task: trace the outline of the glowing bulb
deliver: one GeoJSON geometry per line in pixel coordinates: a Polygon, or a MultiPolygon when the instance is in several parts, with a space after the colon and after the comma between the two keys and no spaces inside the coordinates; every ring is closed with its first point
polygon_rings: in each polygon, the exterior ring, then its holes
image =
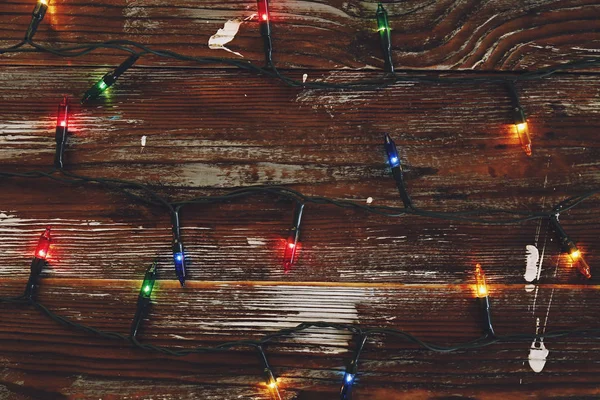
{"type": "Polygon", "coordinates": [[[298,246],[300,235],[300,226],[303,212],[304,204],[298,204],[295,210],[294,216],[293,225],[289,232],[285,247],[283,263],[284,268],[284,272],[290,272],[291,268],[294,263],[299,246],[298,246]]]}
{"type": "Polygon", "coordinates": [[[93,86],[85,93],[81,101],[82,104],[88,101],[97,98],[107,89],[115,83],[120,76],[130,68],[132,67],[139,57],[139,55],[135,54],[127,59],[122,63],[114,70],[106,74],[93,86]]]}
{"type": "Polygon", "coordinates": [[[384,135],[384,145],[388,158],[389,164],[391,168],[401,167],[398,152],[395,143],[386,132],[384,135]]]}
{"type": "Polygon", "coordinates": [[[378,26],[378,30],[379,32],[383,32],[390,31],[387,12],[381,3],[379,3],[377,8],[376,15],[378,26]]]}
{"type": "Polygon", "coordinates": [[[272,45],[271,34],[270,15],[268,5],[268,0],[257,0],[257,5],[259,20],[259,27],[261,36],[263,39],[263,48],[267,65],[272,65],[272,45]]]}
{"type": "Polygon", "coordinates": [[[344,376],[340,393],[340,399],[343,400],[347,400],[351,398],[351,394],[353,386],[355,375],[355,374],[346,371],[344,375],[344,376]]]}
{"type": "Polygon", "coordinates": [[[68,130],[69,106],[68,98],[64,97],[63,101],[59,104],[58,108],[55,135],[56,147],[54,163],[56,168],[62,169],[64,167],[63,163],[63,159],[64,153],[67,137],[68,130]]]}
{"type": "Polygon", "coordinates": [[[521,145],[524,151],[528,156],[532,156],[532,142],[530,136],[527,122],[523,122],[519,123],[516,123],[515,126],[521,145]]]}
{"type": "Polygon", "coordinates": [[[35,254],[35,257],[39,259],[45,260],[47,257],[51,239],[50,234],[51,227],[47,227],[46,229],[39,239],[35,254]]]}
{"type": "Polygon", "coordinates": [[[143,298],[149,298],[152,292],[156,279],[157,272],[156,269],[157,264],[156,262],[151,266],[149,267],[145,274],[141,289],[139,296],[143,298]]]}
{"type": "Polygon", "coordinates": [[[258,12],[262,21],[268,22],[269,18],[268,0],[257,0],[257,4],[258,12]]]}
{"type": "Polygon", "coordinates": [[[347,373],[346,376],[346,381],[347,383],[351,383],[353,381],[354,377],[354,375],[352,374],[347,373]]]}
{"type": "Polygon", "coordinates": [[[277,380],[270,372],[268,373],[269,377],[267,381],[267,386],[270,391],[273,398],[273,399],[278,400],[282,400],[281,395],[280,396],[277,380]]]}
{"type": "Polygon", "coordinates": [[[488,296],[488,292],[487,287],[485,280],[485,275],[482,269],[480,264],[476,264],[475,272],[476,284],[476,291],[477,297],[486,297],[488,296]]]}
{"type": "MultiPolygon", "coordinates": [[[[57,114],[57,125],[56,123],[57,128],[65,128],[68,126],[69,110],[69,105],[68,98],[64,97],[60,104],[59,103],[57,114]]],[[[60,132],[61,132],[65,131],[61,129],[60,132]]]]}
{"type": "Polygon", "coordinates": [[[380,39],[384,56],[384,64],[385,71],[390,72],[394,72],[394,69],[392,57],[391,36],[391,32],[389,25],[387,12],[381,3],[379,3],[377,8],[376,15],[378,26],[377,30],[380,35],[380,39]]]}
{"type": "Polygon", "coordinates": [[[554,229],[558,236],[562,252],[566,253],[570,258],[573,264],[578,270],[583,275],[589,280],[591,277],[591,269],[585,260],[581,252],[575,243],[567,234],[562,227],[558,220],[558,215],[551,217],[550,221],[554,229]]]}
{"type": "Polygon", "coordinates": [[[28,28],[25,35],[25,40],[28,41],[32,39],[36,32],[48,9],[48,0],[39,0],[36,4],[32,13],[32,17],[28,28]]]}
{"type": "Polygon", "coordinates": [[[580,257],[581,256],[581,252],[579,250],[575,250],[570,253],[570,256],[573,261],[577,261],[580,257]]]}
{"type": "Polygon", "coordinates": [[[151,304],[151,296],[153,288],[154,287],[157,275],[157,262],[155,261],[146,271],[142,285],[139,293],[136,312],[130,328],[130,334],[132,338],[136,336],[142,321],[147,314],[149,305],[151,304]]]}
{"type": "Polygon", "coordinates": [[[174,246],[174,251],[176,251],[174,254],[174,261],[175,271],[178,279],[182,287],[185,286],[186,274],[186,265],[185,254],[183,250],[183,245],[180,243],[175,243],[174,246]]]}

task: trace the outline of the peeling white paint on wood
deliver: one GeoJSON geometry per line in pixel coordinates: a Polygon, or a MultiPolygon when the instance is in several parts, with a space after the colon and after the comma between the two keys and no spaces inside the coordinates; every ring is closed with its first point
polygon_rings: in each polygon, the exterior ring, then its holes
{"type": "Polygon", "coordinates": [[[229,20],[224,24],[223,28],[219,28],[216,33],[209,38],[208,43],[208,47],[211,49],[221,49],[242,57],[244,56],[240,53],[232,50],[224,46],[233,40],[238,32],[241,24],[246,21],[252,20],[257,14],[252,14],[251,16],[244,18],[237,18],[229,20]]]}
{"type": "MultiPolygon", "coordinates": [[[[531,282],[539,276],[538,272],[539,252],[537,248],[533,245],[526,245],[526,267],[525,271],[524,278],[527,282],[531,282]]],[[[539,267],[541,269],[541,262],[539,267]]]]}

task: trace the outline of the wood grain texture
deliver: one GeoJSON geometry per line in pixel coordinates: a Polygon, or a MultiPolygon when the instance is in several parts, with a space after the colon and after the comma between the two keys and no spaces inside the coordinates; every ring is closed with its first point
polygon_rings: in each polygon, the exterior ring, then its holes
{"type": "MultiPolygon", "coordinates": [[[[185,348],[259,336],[306,321],[352,323],[401,329],[435,343],[452,344],[479,336],[481,319],[473,295],[473,265],[479,261],[486,270],[492,298],[494,325],[499,334],[534,333],[538,319],[541,331],[597,326],[600,202],[598,195],[561,216],[561,223],[583,251],[592,269],[592,281],[583,281],[561,251],[546,221],[498,227],[414,217],[388,218],[328,206],[306,205],[299,258],[291,273],[282,273],[283,242],[292,221],[293,202],[264,194],[222,204],[187,207],[182,213],[182,235],[190,259],[188,287],[180,289],[171,264],[171,228],[167,213],[94,185],[72,185],[46,180],[2,179],[0,193],[0,296],[19,295],[27,279],[31,253],[44,226],[53,225],[54,240],[39,292],[41,302],[61,315],[96,328],[128,333],[143,271],[158,256],[159,282],[139,339],[145,343],[185,348]],[[526,245],[537,245],[542,256],[540,278],[532,283],[524,281],[526,245]]],[[[66,158],[68,170],[87,175],[143,181],[172,201],[258,184],[285,185],[308,194],[393,206],[402,204],[385,162],[381,134],[388,131],[395,139],[407,170],[407,184],[418,207],[451,212],[492,207],[532,211],[547,210],[562,199],[600,187],[600,88],[595,70],[569,72],[518,86],[533,136],[533,157],[526,158],[511,127],[510,101],[503,85],[401,84],[375,91],[327,91],[292,89],[274,80],[226,68],[193,65],[147,57],[125,74],[102,98],[86,106],[73,104],[66,158]]],[[[269,399],[257,354],[247,350],[176,358],[135,350],[126,343],[106,340],[60,326],[30,307],[0,304],[0,400],[57,399],[269,399]]],[[[444,71],[456,77],[479,71],[532,69],[595,56],[600,50],[599,4],[592,1],[432,1],[386,2],[392,25],[396,67],[444,71]]],[[[437,355],[402,341],[376,336],[369,339],[361,361],[353,400],[475,398],[479,399],[599,397],[599,341],[591,338],[546,339],[549,358],[542,372],[534,373],[527,360],[532,343],[499,344],[476,350],[437,355]]],[[[54,0],[36,38],[53,46],[124,38],[197,56],[236,56],[208,48],[207,41],[226,20],[253,14],[255,2],[101,0],[90,2],[54,0]]],[[[1,55],[0,63],[0,171],[21,171],[48,169],[53,160],[56,105],[63,95],[76,99],[123,56],[104,50],[71,61],[41,54],[1,55]]],[[[382,61],[374,25],[376,2],[287,0],[272,3],[276,62],[295,78],[323,82],[344,82],[379,78],[382,61]]],[[[266,348],[286,400],[335,400],[356,339],[344,332],[313,330],[280,340],[266,348]]],[[[0,47],[21,39],[33,6],[31,1],[11,0],[0,5],[0,47]]],[[[259,65],[264,58],[255,20],[244,24],[228,47],[259,65]]]]}

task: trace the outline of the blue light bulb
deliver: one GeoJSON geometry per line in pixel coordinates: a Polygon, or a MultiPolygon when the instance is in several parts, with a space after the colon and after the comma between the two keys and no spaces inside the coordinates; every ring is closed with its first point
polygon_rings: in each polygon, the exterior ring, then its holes
{"type": "Polygon", "coordinates": [[[351,394],[353,383],[356,375],[348,372],[345,372],[340,393],[340,400],[349,400],[351,394]]]}
{"type": "Polygon", "coordinates": [[[388,160],[391,168],[399,167],[400,165],[400,161],[396,146],[394,142],[386,132],[384,139],[385,139],[384,145],[388,156],[388,160]]]}
{"type": "Polygon", "coordinates": [[[181,286],[185,285],[186,274],[185,267],[185,256],[184,252],[175,252],[174,255],[174,262],[175,270],[177,277],[180,282],[181,286]]]}
{"type": "Polygon", "coordinates": [[[346,373],[345,374],[345,382],[349,384],[353,382],[354,378],[354,374],[346,373]]]}

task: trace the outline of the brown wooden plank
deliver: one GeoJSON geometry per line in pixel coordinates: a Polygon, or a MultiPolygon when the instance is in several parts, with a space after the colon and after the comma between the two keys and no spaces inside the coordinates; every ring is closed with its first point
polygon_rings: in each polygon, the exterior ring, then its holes
{"type": "MultiPolygon", "coordinates": [[[[154,344],[189,347],[216,343],[242,337],[253,337],[306,320],[321,320],[400,328],[431,341],[445,343],[468,340],[478,335],[478,311],[469,285],[454,286],[434,285],[371,287],[317,286],[306,283],[297,286],[196,284],[183,291],[172,281],[158,285],[150,318],[144,325],[141,340],[154,344]]],[[[145,383],[151,379],[160,391],[169,391],[173,395],[185,390],[213,393],[222,387],[231,398],[239,395],[260,398],[266,394],[260,385],[260,368],[254,355],[247,351],[224,355],[189,356],[179,359],[140,352],[121,344],[95,338],[58,326],[27,307],[3,306],[0,333],[4,365],[3,381],[9,390],[21,393],[41,387],[63,394],[75,393],[89,399],[100,383],[105,382],[105,393],[112,393],[122,380],[133,395],[142,396],[145,383]],[[36,382],[31,377],[39,373],[45,378],[36,382]]],[[[543,374],[533,373],[527,362],[530,343],[496,345],[478,350],[443,355],[416,349],[414,345],[374,336],[365,349],[360,370],[364,371],[357,388],[357,398],[371,398],[385,394],[399,396],[428,390],[427,398],[457,390],[483,398],[499,398],[507,393],[534,390],[541,396],[563,392],[592,395],[597,393],[597,369],[595,362],[600,346],[591,338],[547,339],[544,343],[551,352],[543,374]]],[[[585,311],[598,307],[596,287],[576,285],[539,285],[537,294],[525,291],[522,285],[492,285],[491,290],[494,317],[498,333],[534,332],[536,317],[547,330],[594,326],[594,314],[585,311]]],[[[306,336],[284,339],[268,348],[269,357],[281,380],[287,398],[304,398],[299,396],[334,396],[353,342],[347,334],[317,332],[306,336]]],[[[138,282],[79,279],[67,281],[45,280],[39,297],[48,307],[60,310],[61,314],[98,328],[126,332],[133,312],[138,282]]]]}
{"type": "MultiPolygon", "coordinates": [[[[424,2],[412,1],[385,3],[393,31],[392,38],[393,55],[397,68],[474,69],[510,70],[529,69],[583,59],[597,54],[600,44],[598,35],[600,8],[594,0],[572,0],[524,3],[514,0],[482,2],[476,0],[424,2]]],[[[208,50],[208,40],[229,19],[247,17],[256,12],[256,3],[233,1],[204,1],[200,3],[190,0],[164,1],[106,0],[90,3],[71,0],[53,1],[35,39],[54,46],[122,39],[130,40],[195,56],[241,58],[222,50],[208,50]]],[[[377,2],[305,1],[287,0],[271,2],[275,59],[281,67],[322,68],[382,68],[382,58],[375,17],[377,2]]],[[[34,2],[26,0],[9,0],[0,12],[0,46],[7,46],[23,38],[34,2]]],[[[243,54],[244,59],[263,65],[262,42],[255,19],[242,25],[240,31],[228,47],[243,54]]],[[[118,65],[124,57],[109,50],[102,50],[92,55],[68,61],[70,65],[118,65]]],[[[55,57],[22,54],[1,57],[1,63],[16,64],[65,65],[66,61],[55,57]]],[[[171,61],[148,58],[140,60],[140,64],[165,65],[171,61]]]]}

